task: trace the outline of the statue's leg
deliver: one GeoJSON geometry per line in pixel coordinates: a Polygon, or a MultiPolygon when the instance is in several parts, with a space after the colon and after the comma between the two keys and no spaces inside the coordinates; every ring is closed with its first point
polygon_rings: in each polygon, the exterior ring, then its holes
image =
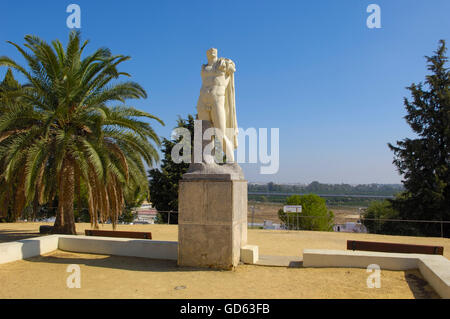
{"type": "Polygon", "coordinates": [[[198,120],[204,120],[212,122],[211,113],[206,102],[204,97],[201,94],[200,96],[197,105],[197,112],[198,120]]]}
{"type": "MultiPolygon", "coordinates": [[[[197,106],[197,119],[200,120],[209,122],[211,127],[214,127],[214,125],[211,113],[212,113],[211,108],[212,110],[213,100],[210,96],[206,96],[201,94],[198,101],[197,106]]],[[[201,136],[203,146],[202,147],[202,151],[203,161],[210,162],[215,160],[210,156],[214,156],[214,149],[211,154],[204,154],[205,148],[205,139],[204,141],[205,136],[201,136]]],[[[215,137],[211,136],[211,140],[206,144],[214,143],[214,138],[215,137]]],[[[206,133],[204,126],[202,132],[202,135],[206,133]]]]}
{"type": "Polygon", "coordinates": [[[228,139],[226,133],[226,123],[225,100],[225,96],[216,96],[214,105],[215,104],[212,108],[211,112],[212,122],[214,127],[220,130],[218,138],[221,139],[222,150],[226,155],[226,162],[234,162],[234,151],[233,147],[231,143],[228,139]]]}

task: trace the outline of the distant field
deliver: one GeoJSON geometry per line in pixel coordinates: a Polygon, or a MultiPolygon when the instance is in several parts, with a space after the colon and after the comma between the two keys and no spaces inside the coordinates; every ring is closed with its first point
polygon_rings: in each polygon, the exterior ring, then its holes
{"type": "MultiPolygon", "coordinates": [[[[347,196],[349,197],[343,196],[337,196],[333,197],[331,195],[323,198],[326,200],[327,205],[332,206],[338,206],[361,207],[367,207],[374,201],[378,201],[383,199],[381,198],[373,198],[355,197],[347,196]]],[[[285,203],[288,196],[280,195],[256,195],[248,194],[248,201],[259,202],[278,203],[282,204],[285,203]]]]}
{"type": "MultiPolygon", "coordinates": [[[[252,201],[248,201],[248,222],[262,223],[265,220],[270,220],[274,223],[281,223],[278,217],[278,210],[283,208],[284,203],[271,203],[269,202],[265,203],[252,201]],[[254,220],[253,218],[253,214],[252,212],[254,206],[254,220]]],[[[343,223],[346,221],[355,221],[358,217],[360,212],[359,207],[333,206],[328,206],[329,209],[332,210],[335,216],[335,223],[343,223]]]]}

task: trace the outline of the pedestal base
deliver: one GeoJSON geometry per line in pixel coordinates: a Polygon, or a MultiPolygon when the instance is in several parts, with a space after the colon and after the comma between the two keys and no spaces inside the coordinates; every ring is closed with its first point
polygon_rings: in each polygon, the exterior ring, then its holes
{"type": "Polygon", "coordinates": [[[207,174],[202,174],[201,178],[195,179],[192,175],[180,181],[179,196],[179,215],[178,266],[205,267],[224,269],[231,269],[238,265],[240,258],[240,249],[247,244],[247,181],[242,179],[238,180],[227,179],[219,180],[217,175],[212,174],[209,180],[207,174]]]}

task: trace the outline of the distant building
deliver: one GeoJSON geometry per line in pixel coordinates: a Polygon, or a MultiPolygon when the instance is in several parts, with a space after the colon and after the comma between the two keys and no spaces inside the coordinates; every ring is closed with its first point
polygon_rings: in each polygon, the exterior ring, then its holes
{"type": "Polygon", "coordinates": [[[136,213],[136,217],[133,222],[134,223],[143,223],[154,224],[155,220],[157,216],[157,210],[151,206],[153,205],[145,200],[142,205],[139,207],[134,209],[134,213],[136,213]]]}
{"type": "Polygon", "coordinates": [[[249,228],[250,227],[254,227],[258,228],[267,229],[277,230],[282,229],[280,224],[275,224],[270,220],[264,220],[264,222],[262,223],[248,223],[249,228]]]}
{"type": "Polygon", "coordinates": [[[360,233],[367,233],[367,228],[358,221],[359,222],[347,222],[343,224],[335,224],[333,227],[333,231],[337,232],[341,232],[360,233]]]}

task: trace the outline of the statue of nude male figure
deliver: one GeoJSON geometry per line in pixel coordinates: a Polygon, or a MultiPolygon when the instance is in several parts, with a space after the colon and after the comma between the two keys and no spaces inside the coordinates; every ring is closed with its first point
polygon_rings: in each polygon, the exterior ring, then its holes
{"type": "Polygon", "coordinates": [[[217,57],[217,49],[213,48],[207,51],[207,57],[208,63],[202,66],[201,74],[202,80],[202,85],[197,105],[198,119],[209,121],[216,130],[218,138],[223,139],[222,144],[222,149],[227,158],[227,162],[234,163],[234,151],[237,147],[237,134],[238,130],[237,126],[235,104],[234,79],[234,73],[236,70],[234,62],[229,59],[217,57]]]}

